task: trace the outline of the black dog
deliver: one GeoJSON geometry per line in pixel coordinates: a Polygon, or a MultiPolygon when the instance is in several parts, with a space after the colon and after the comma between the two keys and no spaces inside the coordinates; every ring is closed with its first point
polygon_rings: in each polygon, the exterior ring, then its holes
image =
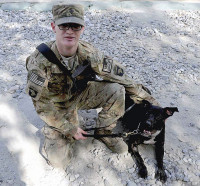
{"type": "Polygon", "coordinates": [[[132,132],[132,135],[128,135],[124,140],[125,140],[128,146],[129,153],[131,154],[132,158],[134,158],[138,167],[139,174],[142,178],[146,178],[148,173],[145,165],[143,160],[138,151],[138,145],[143,144],[155,144],[155,151],[157,163],[158,168],[155,177],[161,181],[165,182],[167,178],[163,165],[164,148],[165,134],[165,121],[168,117],[172,116],[174,112],[178,112],[178,107],[170,107],[162,108],[151,104],[147,101],[143,101],[142,104],[131,104],[130,99],[126,105],[126,111],[121,121],[127,133],[132,132]]]}

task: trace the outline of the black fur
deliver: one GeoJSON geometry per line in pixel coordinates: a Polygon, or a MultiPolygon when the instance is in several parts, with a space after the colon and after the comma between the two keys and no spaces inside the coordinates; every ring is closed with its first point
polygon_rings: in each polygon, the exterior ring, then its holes
{"type": "Polygon", "coordinates": [[[151,104],[147,101],[143,101],[142,104],[136,104],[132,107],[129,107],[134,103],[130,100],[126,99],[126,109],[131,108],[130,110],[126,112],[121,120],[123,125],[126,132],[130,132],[138,129],[138,134],[128,136],[125,140],[128,146],[128,150],[131,155],[136,161],[138,168],[138,173],[142,178],[146,178],[148,174],[147,169],[141,156],[138,151],[138,145],[143,144],[155,144],[155,151],[157,163],[157,171],[155,177],[161,181],[165,182],[167,178],[163,165],[164,148],[165,134],[165,121],[168,117],[172,116],[174,112],[178,112],[178,107],[170,107],[162,108],[151,104]]]}

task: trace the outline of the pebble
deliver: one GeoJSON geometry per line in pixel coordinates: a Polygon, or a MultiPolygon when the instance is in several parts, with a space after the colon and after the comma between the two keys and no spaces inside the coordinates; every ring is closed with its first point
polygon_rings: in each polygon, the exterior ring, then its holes
{"type": "Polygon", "coordinates": [[[12,94],[16,92],[19,88],[19,85],[16,85],[12,87],[7,91],[12,94]]]}
{"type": "Polygon", "coordinates": [[[106,186],[110,186],[110,184],[108,180],[106,178],[104,181],[104,185],[106,186]]]}
{"type": "Polygon", "coordinates": [[[132,181],[128,181],[126,185],[127,186],[137,186],[137,184],[136,183],[132,181]]]}
{"type": "Polygon", "coordinates": [[[78,174],[77,174],[75,175],[75,179],[77,179],[81,176],[78,174]]]}
{"type": "Polygon", "coordinates": [[[187,163],[188,161],[189,160],[185,157],[184,156],[183,161],[187,163]]]}
{"type": "Polygon", "coordinates": [[[76,180],[76,177],[74,175],[70,175],[69,177],[69,181],[72,182],[76,180]]]}
{"type": "Polygon", "coordinates": [[[93,163],[91,163],[86,166],[89,168],[93,168],[93,163]]]}
{"type": "Polygon", "coordinates": [[[189,182],[189,181],[188,177],[184,177],[183,180],[185,182],[189,182]]]}
{"type": "Polygon", "coordinates": [[[200,160],[198,160],[195,162],[197,166],[200,166],[200,160]]]}
{"type": "Polygon", "coordinates": [[[131,174],[135,172],[135,170],[136,169],[132,168],[127,171],[131,174]]]}
{"type": "Polygon", "coordinates": [[[11,185],[15,184],[14,183],[14,180],[10,179],[9,178],[6,182],[11,185]]]}

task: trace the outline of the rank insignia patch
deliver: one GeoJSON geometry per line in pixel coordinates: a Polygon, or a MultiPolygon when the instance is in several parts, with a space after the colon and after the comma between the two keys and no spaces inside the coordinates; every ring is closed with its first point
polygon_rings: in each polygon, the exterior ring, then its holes
{"type": "Polygon", "coordinates": [[[31,72],[30,77],[30,79],[28,79],[37,85],[42,86],[43,86],[45,81],[45,78],[43,78],[40,76],[33,72],[31,72]]]}
{"type": "Polygon", "coordinates": [[[105,72],[111,73],[113,61],[112,59],[106,56],[104,59],[103,63],[103,67],[102,71],[105,72]]]}
{"type": "Polygon", "coordinates": [[[123,76],[124,74],[124,69],[123,69],[116,65],[114,68],[114,74],[119,76],[123,76]]]}

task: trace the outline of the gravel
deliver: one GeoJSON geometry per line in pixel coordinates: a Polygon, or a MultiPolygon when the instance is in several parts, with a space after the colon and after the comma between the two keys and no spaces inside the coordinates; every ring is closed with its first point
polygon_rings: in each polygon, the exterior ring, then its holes
{"type": "MultiPolygon", "coordinates": [[[[196,101],[200,99],[199,87],[200,81],[200,11],[190,11],[182,10],[159,12],[147,12],[151,16],[147,18],[141,13],[137,13],[133,11],[95,10],[86,10],[86,29],[81,39],[90,42],[106,54],[119,61],[126,66],[128,75],[132,77],[136,82],[140,82],[149,88],[154,96],[165,106],[173,105],[179,107],[180,112],[176,117],[172,118],[166,128],[166,139],[164,163],[168,177],[166,185],[200,185],[200,177],[199,173],[200,168],[199,133],[200,125],[199,121],[200,117],[199,106],[196,101]]],[[[30,9],[21,11],[8,11],[0,9],[0,77],[0,98],[8,97],[20,104],[26,98],[25,91],[27,73],[25,67],[25,61],[27,56],[34,51],[36,46],[42,42],[53,40],[55,37],[50,27],[50,22],[52,17],[50,12],[37,12],[30,9]]],[[[139,178],[137,174],[137,169],[129,154],[119,155],[113,154],[102,144],[97,141],[91,141],[90,145],[79,145],[83,153],[77,153],[77,158],[82,158],[84,160],[74,160],[72,164],[67,170],[67,175],[62,178],[67,179],[72,186],[83,185],[125,185],[129,186],[142,185],[162,185],[162,183],[154,179],[155,171],[155,158],[148,155],[146,147],[141,147],[141,154],[147,155],[145,161],[149,174],[146,180],[139,178]]],[[[0,161],[1,166],[0,170],[5,172],[0,175],[0,185],[13,185],[18,182],[15,179],[14,173],[15,168],[10,168],[3,164],[4,158],[11,158],[4,154],[0,161]]],[[[87,112],[79,112],[83,117],[83,123],[89,128],[95,124],[96,112],[92,110],[87,112]]],[[[28,182],[30,181],[25,179],[25,182],[34,185],[28,182]]]]}

